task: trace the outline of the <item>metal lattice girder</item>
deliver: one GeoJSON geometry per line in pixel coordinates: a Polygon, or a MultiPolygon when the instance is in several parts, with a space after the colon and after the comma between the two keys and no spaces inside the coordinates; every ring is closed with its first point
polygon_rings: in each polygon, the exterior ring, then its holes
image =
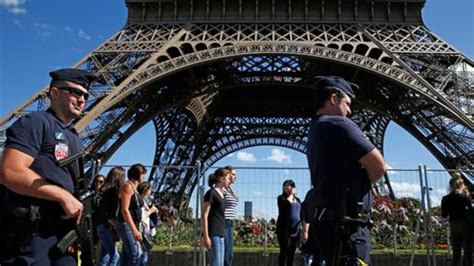
{"type": "MultiPolygon", "coordinates": [[[[306,144],[309,127],[310,118],[293,118],[271,117],[216,117],[205,126],[204,131],[208,133],[201,150],[201,155],[197,158],[206,165],[212,165],[219,160],[229,154],[238,150],[254,146],[269,145],[285,147],[304,153],[306,152],[306,144]]],[[[377,137],[380,133],[380,127],[384,133],[389,119],[379,117],[371,111],[363,111],[354,116],[354,121],[358,122],[361,127],[372,133],[377,137]]],[[[187,193],[193,189],[197,181],[197,176],[192,176],[195,178],[182,192],[187,193]]],[[[387,194],[390,192],[382,192],[387,194]]]]}
{"type": "MultiPolygon", "coordinates": [[[[153,119],[157,135],[157,144],[155,154],[154,165],[192,165],[197,140],[196,137],[196,122],[190,112],[183,109],[173,109],[153,119]]],[[[155,189],[159,191],[170,191],[177,192],[180,187],[188,175],[192,173],[175,168],[167,168],[161,169],[157,168],[153,168],[150,176],[153,181],[155,189]]]]}
{"type": "Polygon", "coordinates": [[[442,40],[430,31],[425,26],[419,25],[367,25],[364,29],[367,33],[379,41],[383,47],[393,53],[406,54],[434,54],[438,55],[447,54],[460,54],[457,50],[442,40]]]}
{"type": "Polygon", "coordinates": [[[305,56],[309,56],[344,64],[349,64],[355,67],[381,75],[382,77],[399,83],[428,97],[437,104],[471,128],[473,123],[462,111],[454,106],[449,100],[444,92],[438,91],[407,71],[384,63],[380,61],[344,51],[307,45],[264,43],[246,45],[230,46],[205,50],[163,62],[155,65],[147,69],[144,73],[137,75],[135,79],[130,82],[129,86],[122,89],[122,94],[115,99],[111,100],[113,104],[120,102],[121,99],[142,87],[148,85],[156,80],[160,76],[165,77],[175,72],[179,72],[188,67],[195,64],[210,63],[217,60],[239,56],[274,54],[283,54],[305,56]]]}
{"type": "MultiPolygon", "coordinates": [[[[142,37],[146,42],[158,34],[154,34],[151,32],[161,32],[167,30],[173,33],[168,36],[168,39],[177,37],[176,33],[180,28],[181,32],[178,39],[185,37],[185,41],[174,40],[173,44],[168,43],[169,49],[156,53],[153,58],[157,60],[165,60],[174,56],[188,53],[196,51],[200,49],[208,49],[217,46],[240,43],[261,43],[265,41],[278,42],[286,42],[306,44],[319,45],[330,48],[339,49],[363,56],[372,57],[376,59],[393,63],[393,60],[387,55],[374,43],[365,38],[363,32],[353,25],[307,25],[303,26],[299,25],[294,25],[293,27],[304,27],[300,30],[310,27],[314,27],[318,29],[309,29],[305,32],[301,32],[298,36],[324,36],[325,39],[319,43],[310,37],[306,39],[295,38],[291,36],[285,36],[290,32],[299,32],[297,28],[293,30],[292,25],[278,25],[262,26],[259,24],[255,24],[251,33],[252,25],[243,25],[237,24],[232,27],[249,27],[248,34],[253,34],[259,30],[268,31],[265,27],[277,27],[277,30],[272,31],[268,34],[263,34],[259,35],[247,42],[239,39],[233,40],[226,43],[221,42],[217,43],[213,40],[202,40],[193,47],[192,42],[187,42],[186,38],[191,38],[189,35],[195,35],[200,36],[201,33],[190,34],[195,31],[184,30],[184,25],[180,26],[175,25],[166,27],[161,25],[152,27],[148,25],[130,25],[110,40],[110,42],[115,42],[120,41],[125,43],[130,42],[134,43],[139,42],[142,37]],[[180,50],[174,54],[169,50],[173,47],[180,50]],[[343,42],[353,42],[354,45],[344,46],[343,42]],[[339,33],[336,32],[345,32],[345,34],[339,33]],[[273,36],[269,40],[268,36],[273,36]],[[364,42],[371,45],[365,45],[364,42]],[[186,46],[187,49],[181,48],[186,46]]],[[[111,97],[117,99],[108,103],[109,107],[125,97],[130,89],[120,89],[121,87],[136,84],[139,80],[129,79],[131,84],[117,84],[117,82],[123,81],[123,76],[129,73],[132,78],[136,74],[130,74],[130,69],[136,69],[146,59],[151,57],[144,51],[138,50],[130,51],[126,54],[116,55],[114,50],[111,50],[112,56],[103,58],[115,58],[115,63],[108,66],[111,70],[110,73],[115,72],[119,73],[117,77],[111,78],[105,83],[110,84],[115,84],[118,86],[111,86],[107,94],[111,94],[112,90],[122,94],[121,97],[111,97]],[[142,60],[137,60],[136,52],[142,56],[142,60]],[[124,71],[123,66],[129,64],[128,71],[124,71]],[[124,56],[125,59],[121,60],[116,59],[124,56]]],[[[93,71],[100,71],[97,67],[98,63],[92,63],[99,60],[94,51],[88,60],[84,60],[85,62],[94,61],[91,63],[83,63],[86,67],[93,71]]],[[[193,63],[183,58],[185,60],[175,60],[178,61],[160,65],[158,71],[171,67],[180,61],[185,64],[193,63]]],[[[407,42],[406,39],[411,40],[414,45],[426,45],[427,40],[423,38],[410,38],[406,37],[403,41],[407,42]]],[[[436,39],[432,36],[429,40],[435,43],[443,43],[443,47],[449,47],[450,54],[454,50],[448,45],[440,40],[436,39]]],[[[384,68],[373,62],[368,62],[368,67],[375,66],[380,69],[374,70],[385,72],[384,68]]],[[[149,77],[156,77],[157,73],[148,73],[139,77],[142,79],[149,77]]],[[[282,47],[282,53],[291,53],[291,47],[282,47]]],[[[200,26],[199,32],[205,31],[209,25],[205,24],[200,26]]],[[[98,50],[97,54],[105,52],[104,44],[98,50]]],[[[242,39],[246,36],[245,31],[238,31],[242,39]]],[[[413,83],[414,81],[401,78],[401,82],[413,83]]],[[[336,52],[334,55],[343,59],[345,57],[336,52]]],[[[227,28],[221,25],[221,32],[226,32],[227,28]]],[[[197,60],[202,55],[194,55],[192,59],[197,60]]],[[[407,26],[392,26],[390,27],[395,30],[399,27],[409,27],[407,26]]],[[[412,31],[420,31],[420,26],[416,26],[412,31]]],[[[413,36],[412,32],[407,29],[406,35],[413,36]]],[[[358,64],[358,61],[365,61],[362,59],[356,59],[353,63],[358,64]]],[[[367,31],[372,30],[375,26],[371,24],[367,31]]],[[[378,26],[386,31],[388,26],[378,26]]],[[[221,52],[217,52],[212,55],[218,55],[222,56],[221,52]]],[[[274,52],[275,48],[271,48],[267,52],[274,52]]],[[[153,62],[149,62],[146,66],[153,65],[153,62]]],[[[396,33],[392,32],[392,36],[398,36],[396,33]]],[[[154,67],[150,72],[157,71],[154,67]]],[[[423,32],[429,32],[425,28],[423,32]]],[[[108,65],[105,61],[102,65],[108,65]]],[[[96,115],[101,112],[94,112],[96,115]]],[[[211,25],[218,28],[220,26],[211,25]]],[[[395,76],[400,73],[395,72],[395,76]]],[[[409,53],[413,51],[404,51],[409,53]]],[[[106,61],[111,59],[102,59],[106,61]]],[[[214,31],[220,29],[215,28],[214,31]]],[[[330,52],[327,56],[331,56],[330,52]]],[[[192,27],[199,27],[195,25],[192,27]]],[[[373,35],[378,36],[378,34],[373,35]]]]}
{"type": "Polygon", "coordinates": [[[267,118],[251,117],[230,117],[224,118],[216,117],[212,124],[208,125],[208,134],[205,142],[207,149],[203,149],[200,159],[208,165],[211,165],[228,154],[243,148],[260,145],[276,145],[290,148],[305,153],[306,149],[306,145],[305,140],[308,132],[309,118],[285,118],[271,117],[267,118]],[[221,151],[222,149],[226,152],[221,151]]]}
{"type": "MultiPolygon", "coordinates": [[[[422,0],[390,1],[284,1],[276,5],[274,0],[244,1],[233,0],[211,1],[192,1],[128,0],[129,18],[127,25],[95,50],[73,66],[97,73],[100,82],[91,89],[92,96],[87,103],[85,115],[76,123],[88,153],[98,155],[105,161],[132,135],[146,123],[153,121],[157,136],[155,164],[172,162],[194,164],[198,159],[212,163],[236,149],[254,145],[278,145],[304,151],[304,128],[288,125],[289,121],[305,121],[313,114],[311,93],[316,75],[338,75],[361,85],[353,108],[357,115],[353,119],[366,131],[371,132],[376,146],[382,149],[386,127],[390,121],[396,122],[420,141],[446,168],[470,168],[474,167],[473,72],[474,63],[425,27],[421,18],[422,0]],[[220,129],[216,126],[228,121],[238,121],[242,124],[220,129]],[[180,139],[176,132],[185,132],[180,139]],[[262,123],[245,124],[254,120],[262,123]]],[[[0,121],[0,127],[9,123],[27,111],[48,107],[45,88],[0,121]]],[[[159,187],[188,197],[198,180],[190,174],[178,173],[175,180],[168,184],[161,179],[159,187]]]]}

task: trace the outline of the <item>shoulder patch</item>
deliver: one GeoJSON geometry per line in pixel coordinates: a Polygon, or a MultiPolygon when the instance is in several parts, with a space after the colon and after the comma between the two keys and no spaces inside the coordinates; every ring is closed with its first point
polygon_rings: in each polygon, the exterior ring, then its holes
{"type": "Polygon", "coordinates": [[[58,140],[65,140],[65,136],[63,132],[55,132],[55,139],[58,140]]]}

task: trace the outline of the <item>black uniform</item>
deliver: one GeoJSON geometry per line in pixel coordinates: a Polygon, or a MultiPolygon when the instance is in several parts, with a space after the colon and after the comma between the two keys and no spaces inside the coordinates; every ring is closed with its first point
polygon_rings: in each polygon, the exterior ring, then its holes
{"type": "MultiPolygon", "coordinates": [[[[341,205],[344,204],[347,210],[346,215],[354,217],[358,211],[369,214],[372,204],[372,197],[370,191],[370,184],[366,172],[362,169],[358,160],[375,148],[355,123],[348,119],[341,116],[334,116],[322,115],[313,119],[308,138],[307,157],[310,169],[312,185],[316,188],[315,203],[317,209],[314,230],[316,244],[322,256],[328,265],[331,266],[336,236],[336,222],[341,205]],[[358,210],[358,202],[362,202],[362,209],[358,210]]],[[[369,230],[365,227],[356,226],[351,229],[350,235],[345,239],[342,251],[342,256],[350,256],[359,257],[369,264],[370,240],[369,230]]]]}
{"type": "MultiPolygon", "coordinates": [[[[0,186],[0,265],[77,265],[74,254],[61,255],[56,248],[57,242],[63,238],[66,233],[75,228],[76,219],[63,220],[64,211],[58,202],[49,201],[17,194],[4,186],[0,186]]],[[[34,160],[29,168],[49,183],[63,188],[74,195],[75,189],[75,181],[79,173],[74,173],[68,168],[60,167],[58,161],[74,155],[82,151],[81,141],[76,131],[71,124],[66,124],[51,110],[34,112],[23,116],[7,129],[5,149],[14,149],[31,156],[34,160]]],[[[52,80],[52,85],[59,84],[54,82],[67,81],[83,86],[86,90],[96,77],[86,71],[75,69],[62,69],[50,73],[52,80]]]]}
{"type": "MultiPolygon", "coordinates": [[[[44,112],[36,112],[23,116],[6,131],[7,138],[5,147],[18,150],[35,158],[30,168],[40,176],[49,182],[74,193],[74,177],[68,169],[59,167],[58,161],[81,151],[81,143],[77,133],[71,125],[64,124],[60,119],[56,117],[52,110],[44,112]]],[[[6,239],[3,233],[2,242],[23,246],[21,251],[16,259],[33,263],[42,263],[49,264],[60,258],[40,257],[49,253],[41,251],[52,249],[59,240],[69,231],[74,228],[75,219],[65,220],[61,218],[64,213],[59,203],[55,202],[37,199],[17,194],[2,186],[1,191],[6,200],[2,204],[2,212],[5,216],[2,228],[9,234],[6,239]],[[32,227],[27,225],[33,219],[32,227]],[[20,239],[24,243],[17,243],[20,239]],[[24,222],[26,226],[20,226],[24,222]],[[21,208],[23,212],[18,213],[21,208]]],[[[76,264],[73,257],[65,257],[55,262],[76,264]]],[[[15,247],[12,246],[8,253],[14,252],[15,247]]]]}

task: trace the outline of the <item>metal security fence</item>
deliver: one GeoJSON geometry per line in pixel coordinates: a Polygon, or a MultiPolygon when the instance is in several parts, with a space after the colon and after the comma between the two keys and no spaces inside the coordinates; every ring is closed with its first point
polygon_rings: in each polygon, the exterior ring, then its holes
{"type": "MultiPolygon", "coordinates": [[[[249,167],[237,167],[237,180],[233,188],[239,199],[239,204],[237,210],[237,216],[241,219],[245,218],[249,220],[256,219],[263,219],[267,220],[276,219],[278,214],[277,203],[277,198],[282,192],[282,185],[284,181],[290,179],[294,181],[296,185],[296,196],[303,200],[307,191],[310,189],[311,184],[309,172],[308,168],[275,168],[263,167],[259,168],[249,167]],[[247,204],[247,209],[251,206],[251,217],[245,217],[245,207],[247,204]]],[[[209,174],[216,169],[212,168],[205,174],[209,174]]]]}
{"type": "MultiPolygon", "coordinates": [[[[434,170],[422,165],[415,169],[390,169],[387,174],[395,196],[395,201],[388,198],[376,198],[374,202],[373,217],[375,221],[375,226],[372,231],[372,241],[374,249],[387,250],[396,254],[408,252],[412,254],[411,264],[413,263],[414,255],[424,251],[428,265],[436,265],[435,254],[440,252],[449,256],[448,226],[446,222],[441,218],[440,207],[442,197],[447,194],[450,175],[457,170],[434,170]]],[[[263,246],[264,250],[278,246],[274,232],[274,223],[278,214],[276,198],[282,191],[282,184],[284,180],[291,179],[295,181],[297,189],[297,195],[302,201],[310,186],[310,177],[308,168],[277,168],[237,167],[237,180],[233,187],[239,198],[237,229],[235,228],[235,242],[237,246],[263,246]]],[[[216,168],[211,168],[206,173],[206,181],[208,175],[216,168]]]]}
{"type": "MultiPolygon", "coordinates": [[[[454,170],[438,170],[430,169],[425,166],[419,166],[418,169],[390,169],[387,173],[396,199],[384,198],[375,198],[372,216],[376,223],[372,231],[372,240],[373,249],[384,250],[395,253],[411,253],[412,265],[415,254],[422,252],[426,254],[427,265],[436,265],[435,253],[439,254],[441,249],[449,257],[449,235],[447,223],[441,218],[440,207],[442,197],[447,194],[449,181],[454,170]]],[[[233,187],[239,199],[237,211],[237,220],[234,225],[234,242],[236,247],[251,247],[263,250],[263,254],[278,248],[275,232],[275,221],[278,215],[277,198],[282,192],[282,184],[286,179],[291,179],[296,183],[297,197],[303,200],[305,195],[310,188],[310,177],[308,168],[236,167],[237,173],[237,180],[233,187]]],[[[164,219],[157,229],[156,243],[170,255],[174,249],[190,248],[194,250],[193,265],[205,265],[205,252],[202,246],[200,227],[200,212],[204,193],[209,189],[207,185],[208,177],[217,167],[209,168],[202,172],[199,166],[156,166],[156,175],[166,175],[172,167],[174,175],[194,171],[200,178],[191,198],[188,209],[183,209],[173,215],[171,219],[164,219]],[[188,221],[177,220],[176,217],[188,217],[188,221]]],[[[166,192],[155,194],[162,199],[154,199],[158,202],[166,202],[166,192]]],[[[101,168],[100,173],[105,175],[113,166],[108,165],[101,168]]],[[[153,189],[160,189],[160,185],[154,184],[153,189]]],[[[474,171],[465,171],[473,175],[474,171]]],[[[149,171],[152,166],[147,166],[149,171]]],[[[123,168],[128,169],[128,165],[123,168]]]]}

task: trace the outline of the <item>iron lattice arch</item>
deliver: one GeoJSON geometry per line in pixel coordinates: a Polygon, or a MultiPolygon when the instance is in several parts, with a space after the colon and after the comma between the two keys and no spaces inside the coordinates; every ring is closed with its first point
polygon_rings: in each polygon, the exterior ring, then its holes
{"type": "MultiPolygon", "coordinates": [[[[365,131],[370,133],[376,146],[383,151],[384,136],[389,122],[395,122],[415,137],[447,168],[472,169],[474,165],[473,100],[473,62],[434,34],[424,26],[421,16],[424,0],[389,1],[291,1],[275,4],[275,0],[247,1],[228,0],[216,1],[154,1],[126,0],[129,15],[127,24],[107,41],[77,63],[75,67],[89,70],[98,75],[101,83],[92,88],[85,114],[75,125],[81,132],[85,150],[106,162],[124,142],[146,124],[152,122],[156,133],[154,165],[194,165],[198,160],[209,167],[231,152],[248,147],[263,145],[277,145],[304,153],[309,120],[314,113],[311,93],[316,75],[338,75],[360,85],[354,105],[354,120],[365,131]]],[[[176,206],[185,206],[199,178],[194,172],[155,167],[149,175],[157,191],[173,193],[176,206]]],[[[44,110],[47,106],[45,88],[0,121],[5,126],[32,106],[44,110]]],[[[392,194],[387,176],[376,190],[383,194],[392,194]]]]}

